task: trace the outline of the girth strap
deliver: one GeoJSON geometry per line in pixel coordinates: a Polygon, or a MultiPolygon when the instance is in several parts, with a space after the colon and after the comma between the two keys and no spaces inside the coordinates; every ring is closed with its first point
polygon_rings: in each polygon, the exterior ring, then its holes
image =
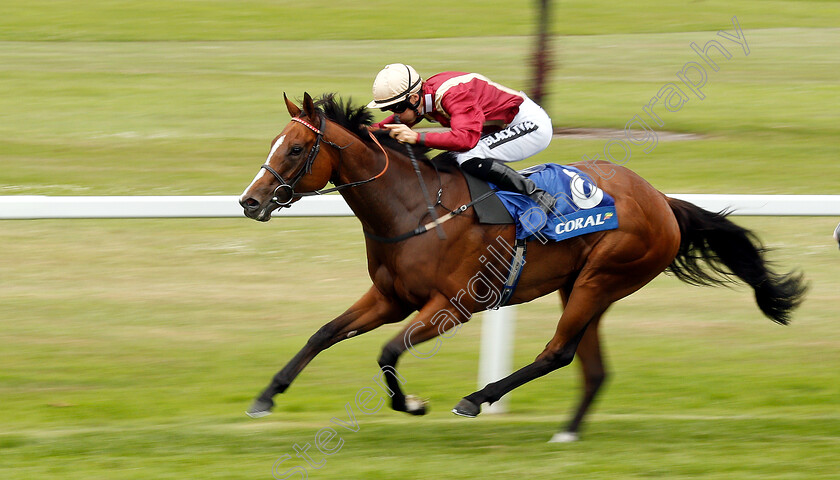
{"type": "Polygon", "coordinates": [[[494,309],[507,305],[516,289],[524,266],[527,250],[526,246],[527,244],[525,239],[516,239],[515,243],[514,252],[508,277],[503,288],[502,296],[498,304],[494,309]]]}

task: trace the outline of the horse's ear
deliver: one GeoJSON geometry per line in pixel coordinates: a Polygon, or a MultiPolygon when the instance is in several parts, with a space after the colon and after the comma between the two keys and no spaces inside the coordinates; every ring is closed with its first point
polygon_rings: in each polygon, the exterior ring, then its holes
{"type": "Polygon", "coordinates": [[[289,100],[284,91],[283,95],[288,111],[291,117],[294,118],[300,115],[301,111],[299,107],[289,100]]]}
{"type": "Polygon", "coordinates": [[[303,111],[306,116],[314,117],[316,113],[316,109],[313,101],[310,95],[305,91],[303,102],[303,111]]]}

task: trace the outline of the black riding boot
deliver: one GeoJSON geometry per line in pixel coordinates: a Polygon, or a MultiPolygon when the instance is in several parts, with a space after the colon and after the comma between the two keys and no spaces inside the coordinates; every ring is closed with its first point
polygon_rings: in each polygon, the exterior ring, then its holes
{"type": "Polygon", "coordinates": [[[534,182],[520,174],[502,162],[493,159],[473,158],[463,162],[460,166],[462,170],[480,179],[493,183],[503,190],[510,191],[526,195],[537,203],[544,212],[548,214],[552,212],[556,199],[545,191],[537,188],[534,182]]]}

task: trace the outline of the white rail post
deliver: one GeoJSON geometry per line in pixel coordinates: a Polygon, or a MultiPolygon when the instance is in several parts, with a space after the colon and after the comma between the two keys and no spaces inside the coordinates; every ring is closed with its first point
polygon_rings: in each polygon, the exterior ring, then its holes
{"type": "MultiPolygon", "coordinates": [[[[512,305],[495,310],[489,310],[483,313],[482,324],[478,386],[479,389],[510,374],[512,370],[513,349],[515,326],[515,309],[512,305]]],[[[507,395],[483,410],[484,413],[506,413],[508,404],[507,395]]]]}

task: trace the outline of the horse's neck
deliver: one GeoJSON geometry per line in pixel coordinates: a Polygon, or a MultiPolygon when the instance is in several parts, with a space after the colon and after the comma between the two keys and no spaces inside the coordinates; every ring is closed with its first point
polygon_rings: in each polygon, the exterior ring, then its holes
{"type": "MultiPolygon", "coordinates": [[[[345,189],[341,193],[366,230],[379,236],[395,236],[415,228],[426,209],[426,204],[416,175],[409,161],[402,155],[392,150],[387,150],[388,160],[387,171],[378,178],[361,186],[345,189]]],[[[340,183],[345,184],[374,177],[385,169],[386,163],[385,156],[380,148],[357,142],[360,147],[344,150],[338,171],[340,183]]],[[[425,165],[420,165],[431,196],[435,196],[439,187],[438,182],[433,170],[425,165]]]]}

